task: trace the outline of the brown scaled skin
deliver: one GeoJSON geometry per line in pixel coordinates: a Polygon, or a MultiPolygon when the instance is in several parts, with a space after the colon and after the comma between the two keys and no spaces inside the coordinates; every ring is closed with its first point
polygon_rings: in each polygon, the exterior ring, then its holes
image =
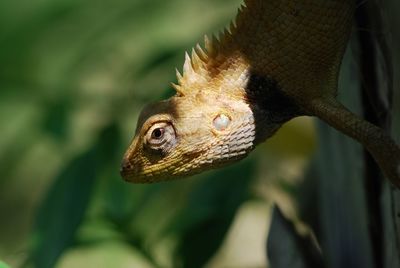
{"type": "Polygon", "coordinates": [[[213,91],[202,90],[195,94],[183,97],[175,96],[168,100],[149,105],[143,111],[139,119],[137,132],[124,158],[121,174],[125,179],[135,182],[154,182],[191,175],[206,169],[212,168],[235,161],[244,157],[253,149],[256,140],[254,120],[250,106],[241,99],[228,98],[222,94],[217,94],[213,91]]]}
{"type": "Polygon", "coordinates": [[[336,100],[338,73],[351,29],[354,10],[354,0],[246,0],[246,6],[240,9],[234,25],[222,34],[219,41],[215,39],[205,41],[206,53],[198,45],[190,58],[187,54],[182,76],[178,73],[177,95],[168,100],[153,104],[145,108],[140,117],[134,139],[124,157],[120,175],[129,182],[155,182],[187,176],[234,162],[246,156],[256,145],[272,135],[283,123],[299,115],[317,116],[335,128],[362,143],[370,152],[384,173],[395,186],[400,187],[400,150],[393,140],[379,128],[359,118],[350,112],[336,100]]]}

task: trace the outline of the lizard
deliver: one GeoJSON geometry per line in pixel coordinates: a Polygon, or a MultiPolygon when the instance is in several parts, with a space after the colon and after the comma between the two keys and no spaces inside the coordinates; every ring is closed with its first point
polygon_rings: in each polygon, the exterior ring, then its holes
{"type": "Polygon", "coordinates": [[[135,134],[122,160],[120,174],[126,181],[136,183],[147,183],[165,181],[184,177],[230,164],[246,157],[256,146],[270,137],[286,122],[298,116],[316,116],[341,132],[360,142],[371,154],[385,175],[393,185],[400,188],[400,148],[384,130],[353,114],[336,99],[340,66],[350,36],[355,6],[355,0],[246,0],[239,9],[235,20],[219,36],[205,37],[204,48],[198,44],[192,49],[191,56],[186,52],[182,75],[177,69],[177,84],[171,83],[176,92],[172,98],[146,105],[139,116],[135,134]]]}

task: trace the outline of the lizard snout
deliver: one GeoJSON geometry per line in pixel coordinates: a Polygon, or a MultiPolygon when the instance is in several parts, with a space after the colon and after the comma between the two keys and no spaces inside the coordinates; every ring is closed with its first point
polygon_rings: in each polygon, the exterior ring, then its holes
{"type": "Polygon", "coordinates": [[[127,181],[129,181],[129,175],[132,171],[132,165],[128,158],[124,158],[122,161],[120,168],[120,174],[123,179],[127,181]]]}

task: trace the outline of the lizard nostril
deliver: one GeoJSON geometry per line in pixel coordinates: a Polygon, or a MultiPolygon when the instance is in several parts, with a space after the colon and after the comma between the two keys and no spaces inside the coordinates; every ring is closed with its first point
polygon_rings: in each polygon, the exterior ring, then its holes
{"type": "Polygon", "coordinates": [[[129,171],[132,167],[131,163],[130,162],[127,158],[124,158],[122,161],[120,168],[120,175],[123,177],[125,177],[129,171]]]}

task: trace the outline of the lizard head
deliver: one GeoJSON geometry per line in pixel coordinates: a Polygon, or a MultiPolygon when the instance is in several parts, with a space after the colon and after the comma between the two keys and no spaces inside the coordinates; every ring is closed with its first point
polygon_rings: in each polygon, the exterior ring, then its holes
{"type": "MultiPolygon", "coordinates": [[[[211,57],[198,48],[198,52],[192,52],[192,59],[187,53],[183,69],[183,76],[177,73],[179,85],[172,84],[177,91],[175,96],[166,100],[146,106],[140,114],[134,138],[124,156],[121,167],[121,175],[125,180],[137,183],[156,182],[188,176],[235,162],[245,157],[254,147],[257,143],[264,140],[270,136],[289,118],[286,111],[282,116],[280,112],[282,105],[286,107],[285,111],[290,110],[286,102],[282,102],[282,98],[276,95],[275,84],[252,73],[239,55],[236,61],[224,61],[225,57],[220,55],[211,57]],[[272,88],[270,95],[263,91],[272,88]]],[[[209,44],[206,38],[207,51],[216,51],[215,45],[209,44]]]]}
{"type": "Polygon", "coordinates": [[[208,90],[200,90],[193,94],[188,94],[184,96],[175,96],[167,100],[146,106],[140,114],[135,135],[123,159],[121,170],[121,174],[124,179],[131,182],[142,183],[163,181],[191,175],[216,167],[234,162],[246,156],[254,148],[255,132],[254,117],[248,104],[241,99],[230,98],[225,95],[208,90]]]}

